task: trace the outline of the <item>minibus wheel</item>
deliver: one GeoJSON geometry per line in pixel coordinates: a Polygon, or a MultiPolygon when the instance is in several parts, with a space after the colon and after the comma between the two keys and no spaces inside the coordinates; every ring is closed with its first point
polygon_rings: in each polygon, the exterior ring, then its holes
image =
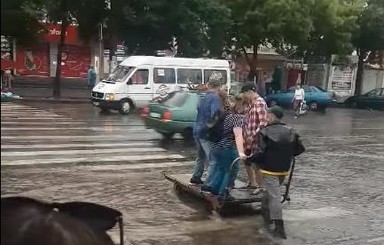
{"type": "Polygon", "coordinates": [[[130,113],[133,110],[134,106],[131,100],[127,99],[122,99],[120,103],[120,107],[119,111],[120,113],[125,115],[130,113]]]}

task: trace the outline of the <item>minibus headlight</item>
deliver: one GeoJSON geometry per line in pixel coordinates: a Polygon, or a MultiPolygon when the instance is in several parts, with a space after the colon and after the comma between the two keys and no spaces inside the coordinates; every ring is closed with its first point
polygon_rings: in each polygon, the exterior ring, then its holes
{"type": "Polygon", "coordinates": [[[113,93],[106,93],[105,101],[106,100],[114,100],[115,94],[113,93]]]}

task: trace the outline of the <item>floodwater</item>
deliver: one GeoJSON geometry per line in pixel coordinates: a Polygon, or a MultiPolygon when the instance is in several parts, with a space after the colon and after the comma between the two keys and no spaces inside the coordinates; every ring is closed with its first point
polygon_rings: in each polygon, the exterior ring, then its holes
{"type": "MultiPolygon", "coordinates": [[[[302,137],[307,151],[297,159],[291,193],[291,203],[285,203],[283,212],[288,239],[283,241],[272,237],[267,231],[260,214],[258,204],[237,206],[220,216],[208,211],[204,202],[188,194],[176,195],[171,183],[165,180],[162,173],[191,173],[195,154],[193,144],[184,142],[178,137],[171,142],[164,142],[155,131],[145,128],[140,118],[136,115],[123,116],[116,113],[100,114],[97,109],[87,104],[1,104],[1,192],[2,196],[22,195],[49,201],[89,201],[110,206],[119,210],[124,214],[124,231],[126,244],[142,245],[241,244],[339,244],[343,245],[372,244],[384,244],[384,112],[331,108],[325,113],[310,113],[296,120],[290,112],[286,113],[286,122],[294,126],[302,137]]],[[[118,232],[116,228],[110,232],[115,240],[118,236],[118,232]]],[[[240,178],[244,178],[244,171],[240,171],[240,178]]]]}

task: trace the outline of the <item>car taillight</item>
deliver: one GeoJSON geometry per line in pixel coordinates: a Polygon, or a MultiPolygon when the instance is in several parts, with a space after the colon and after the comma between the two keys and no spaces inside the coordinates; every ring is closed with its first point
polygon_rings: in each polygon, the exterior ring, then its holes
{"type": "Polygon", "coordinates": [[[149,107],[147,106],[143,108],[142,108],[141,112],[141,116],[144,117],[148,117],[149,113],[149,107]]]}
{"type": "Polygon", "coordinates": [[[163,114],[162,120],[163,122],[167,122],[171,120],[172,114],[170,111],[165,111],[163,114]]]}

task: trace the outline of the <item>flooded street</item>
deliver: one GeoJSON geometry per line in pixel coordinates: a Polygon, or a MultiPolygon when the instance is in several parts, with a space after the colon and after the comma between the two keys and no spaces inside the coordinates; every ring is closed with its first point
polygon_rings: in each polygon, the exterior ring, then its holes
{"type": "MultiPolygon", "coordinates": [[[[288,112],[285,121],[295,127],[302,137],[307,151],[297,159],[291,191],[291,203],[285,203],[283,212],[288,239],[283,241],[272,238],[266,230],[257,204],[236,207],[220,216],[208,212],[205,203],[187,194],[177,195],[171,183],[164,179],[162,172],[187,173],[192,171],[195,154],[193,144],[183,142],[180,137],[170,142],[161,141],[161,136],[152,130],[145,128],[139,117],[135,114],[124,116],[114,113],[100,114],[98,109],[86,104],[30,104],[1,103],[1,196],[23,195],[49,201],[88,201],[110,206],[121,211],[124,216],[124,231],[126,244],[141,245],[177,245],[220,244],[224,245],[239,244],[249,245],[254,244],[266,245],[271,244],[338,244],[342,245],[373,244],[384,244],[384,112],[331,108],[325,113],[310,113],[298,119],[288,112]]],[[[111,231],[112,236],[117,239],[118,229],[111,231]]],[[[244,169],[240,175],[244,179],[244,169]]]]}

